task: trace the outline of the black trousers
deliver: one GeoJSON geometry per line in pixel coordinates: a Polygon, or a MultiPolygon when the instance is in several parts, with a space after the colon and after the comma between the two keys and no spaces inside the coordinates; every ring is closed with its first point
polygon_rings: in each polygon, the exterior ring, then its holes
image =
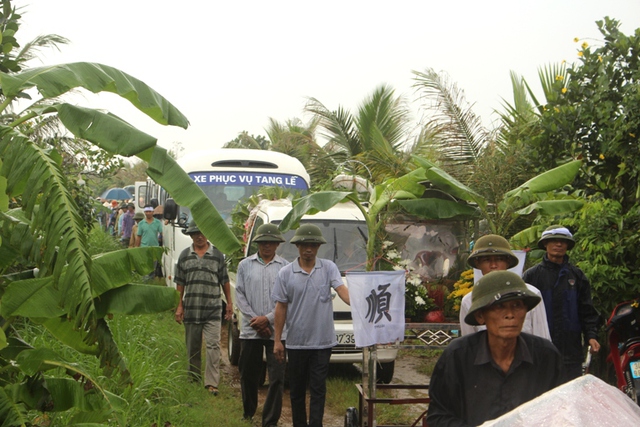
{"type": "Polygon", "coordinates": [[[263,347],[266,354],[269,386],[262,414],[262,427],[276,426],[281,415],[284,386],[284,377],[286,362],[278,362],[273,352],[273,341],[266,339],[240,339],[241,347],[239,361],[239,368],[241,380],[241,388],[243,404],[243,417],[248,418],[254,417],[258,404],[258,391],[262,368],[263,358],[263,347]]]}
{"type": "Polygon", "coordinates": [[[328,373],[331,354],[331,348],[326,349],[304,350],[287,349],[289,376],[290,395],[292,410],[293,427],[322,427],[326,393],[326,380],[328,373]],[[306,403],[305,401],[307,384],[309,388],[310,396],[309,418],[307,423],[306,403]]]}

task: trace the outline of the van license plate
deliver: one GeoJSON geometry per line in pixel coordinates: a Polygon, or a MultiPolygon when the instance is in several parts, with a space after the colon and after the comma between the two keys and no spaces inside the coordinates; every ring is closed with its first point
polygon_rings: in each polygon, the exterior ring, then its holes
{"type": "Polygon", "coordinates": [[[633,377],[637,379],[640,378],[640,360],[638,360],[630,363],[631,372],[633,377]]]}
{"type": "Polygon", "coordinates": [[[354,334],[352,333],[337,333],[336,336],[338,344],[355,344],[354,334]]]}

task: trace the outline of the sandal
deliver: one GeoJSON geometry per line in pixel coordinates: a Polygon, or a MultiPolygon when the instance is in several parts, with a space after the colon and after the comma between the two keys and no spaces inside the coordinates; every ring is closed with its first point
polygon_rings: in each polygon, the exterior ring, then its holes
{"type": "Polygon", "coordinates": [[[210,394],[214,396],[217,396],[219,392],[217,388],[212,386],[208,386],[207,389],[210,394]]]}

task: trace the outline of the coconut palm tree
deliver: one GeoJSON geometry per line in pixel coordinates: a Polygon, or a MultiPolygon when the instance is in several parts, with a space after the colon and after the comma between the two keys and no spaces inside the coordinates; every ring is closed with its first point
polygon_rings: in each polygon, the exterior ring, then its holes
{"type": "Polygon", "coordinates": [[[405,100],[401,97],[395,95],[395,91],[390,86],[382,85],[377,88],[360,104],[355,115],[339,105],[336,110],[331,110],[315,98],[309,98],[304,110],[319,118],[320,134],[328,141],[323,147],[335,162],[355,174],[369,177],[375,183],[382,182],[385,178],[402,176],[413,169],[409,160],[411,154],[407,149],[419,150],[421,138],[412,138],[412,131],[410,119],[410,113],[405,100]],[[353,159],[357,162],[348,162],[353,159]]]}

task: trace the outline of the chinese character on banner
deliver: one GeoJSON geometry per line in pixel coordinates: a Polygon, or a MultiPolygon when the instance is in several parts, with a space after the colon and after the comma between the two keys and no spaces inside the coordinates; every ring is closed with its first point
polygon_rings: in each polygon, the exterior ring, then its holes
{"type": "Polygon", "coordinates": [[[376,344],[386,344],[404,340],[405,310],[405,270],[397,271],[347,272],[346,277],[349,293],[356,347],[364,347],[376,344]]]}

